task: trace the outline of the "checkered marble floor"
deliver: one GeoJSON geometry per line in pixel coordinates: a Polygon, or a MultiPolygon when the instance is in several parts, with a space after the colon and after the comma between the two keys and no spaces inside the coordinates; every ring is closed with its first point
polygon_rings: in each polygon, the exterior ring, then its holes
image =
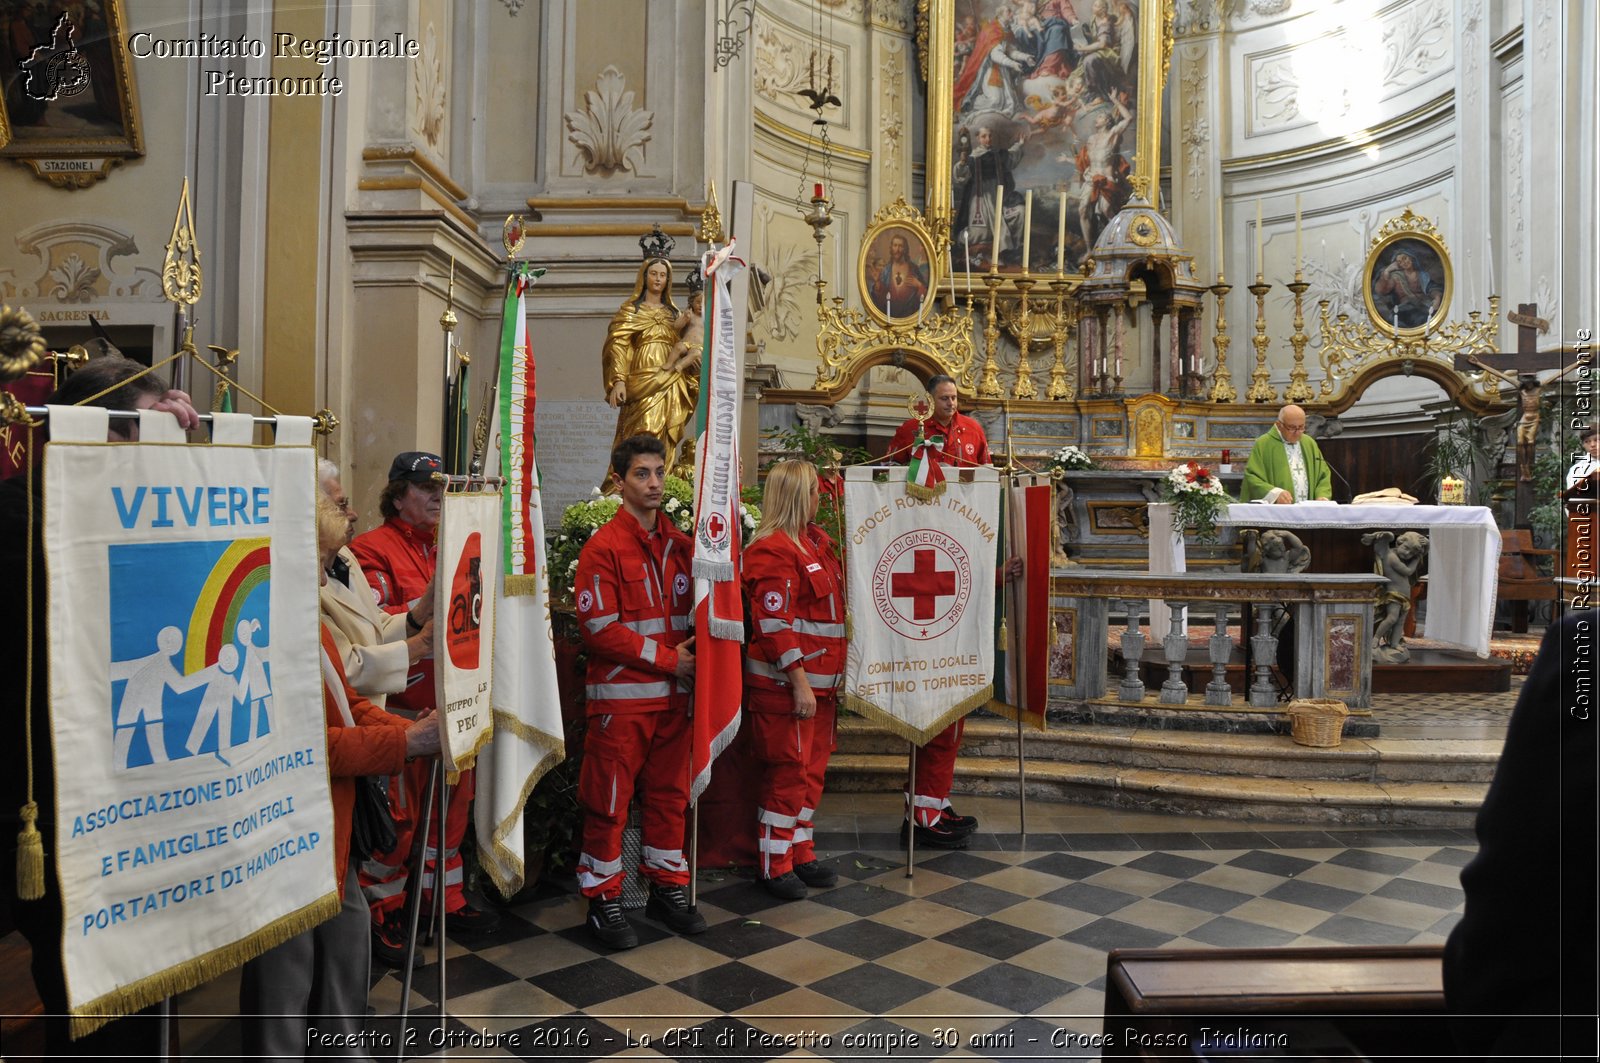
{"type": "MultiPolygon", "coordinates": [[[[968,852],[921,852],[909,878],[880,795],[841,795],[818,819],[842,827],[820,836],[819,847],[841,883],[798,902],[777,902],[753,881],[729,872],[702,872],[697,889],[709,932],[682,938],[634,911],[641,946],[612,953],[584,930],[585,901],[563,894],[505,911],[505,928],[492,942],[450,945],[448,1019],[452,1058],[820,1059],[1068,1057],[1050,1044],[1052,1031],[1099,1032],[1107,951],[1114,947],[1214,947],[1441,942],[1462,912],[1458,873],[1475,851],[1471,831],[1447,829],[1252,828],[1190,817],[1116,816],[1101,809],[1062,814],[1058,806],[1030,806],[1030,834],[980,833],[968,852]]],[[[411,996],[416,1056],[433,1054],[438,1040],[436,964],[418,967],[411,996]]],[[[389,970],[377,976],[371,997],[378,1058],[393,1058],[400,982],[389,970]]],[[[1014,801],[968,798],[961,807],[1002,828],[1017,823],[1014,801]]],[[[201,1054],[226,1051],[227,1030],[201,1054]]]]}

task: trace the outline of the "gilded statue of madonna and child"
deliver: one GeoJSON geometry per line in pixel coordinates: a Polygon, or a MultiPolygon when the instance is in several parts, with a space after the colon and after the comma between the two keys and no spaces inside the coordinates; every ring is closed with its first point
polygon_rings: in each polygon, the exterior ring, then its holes
{"type": "MultiPolygon", "coordinates": [[[[671,471],[681,476],[693,469],[693,439],[686,439],[697,402],[703,342],[702,321],[703,306],[698,271],[691,274],[687,309],[680,309],[672,298],[672,266],[668,258],[674,243],[657,228],[639,241],[644,255],[632,293],[620,306],[609,324],[602,356],[603,385],[607,403],[619,411],[613,447],[628,437],[644,431],[658,436],[666,446],[671,471]]],[[[607,476],[606,491],[615,491],[607,476]]]]}

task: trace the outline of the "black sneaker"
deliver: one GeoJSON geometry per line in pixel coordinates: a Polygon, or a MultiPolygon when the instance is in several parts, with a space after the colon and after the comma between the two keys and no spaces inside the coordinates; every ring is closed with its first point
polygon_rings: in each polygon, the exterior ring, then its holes
{"type": "MultiPolygon", "coordinates": [[[[373,923],[372,928],[371,953],[373,959],[389,967],[400,968],[404,965],[406,938],[401,918],[397,916],[380,923],[373,923]]],[[[420,959],[419,953],[413,953],[413,965],[417,964],[420,959]]]]}
{"type": "Polygon", "coordinates": [[[490,934],[498,930],[501,924],[501,917],[495,912],[466,904],[460,909],[446,914],[446,927],[449,935],[470,936],[490,934]]]}
{"type": "Polygon", "coordinates": [[[620,950],[636,947],[639,943],[637,933],[624,914],[619,898],[591,898],[587,920],[588,928],[602,943],[611,948],[620,950]]]}
{"type": "Polygon", "coordinates": [[[838,873],[831,868],[826,867],[815,861],[803,863],[797,863],[793,865],[793,872],[806,886],[814,888],[826,888],[835,886],[838,882],[838,873]]]}
{"type": "Polygon", "coordinates": [[[794,871],[789,871],[775,878],[762,879],[762,885],[770,894],[783,900],[791,901],[804,899],[807,895],[807,886],[794,871]]]}
{"type": "Polygon", "coordinates": [[[938,825],[948,830],[966,833],[973,833],[978,828],[978,821],[976,817],[959,815],[952,806],[946,805],[943,810],[938,825]]]}
{"type": "Polygon", "coordinates": [[[698,934],[707,931],[707,924],[702,914],[690,904],[684,887],[675,885],[668,886],[652,885],[646,905],[646,916],[659,920],[675,931],[682,934],[698,934]]]}
{"type": "MultiPolygon", "coordinates": [[[[915,838],[917,846],[954,850],[966,849],[970,842],[970,833],[947,830],[941,821],[936,822],[934,826],[926,827],[919,825],[915,826],[915,838]]],[[[906,844],[911,828],[910,821],[903,821],[900,836],[901,845],[906,844]]]]}

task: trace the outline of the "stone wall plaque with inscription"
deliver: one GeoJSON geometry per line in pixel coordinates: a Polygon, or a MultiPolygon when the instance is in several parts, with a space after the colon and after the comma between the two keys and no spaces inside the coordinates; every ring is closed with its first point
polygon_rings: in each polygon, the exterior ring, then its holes
{"type": "Polygon", "coordinates": [[[571,504],[591,497],[607,472],[617,413],[603,401],[569,401],[539,400],[536,412],[537,455],[542,481],[543,506],[546,529],[553,530],[559,526],[563,512],[571,504]]]}

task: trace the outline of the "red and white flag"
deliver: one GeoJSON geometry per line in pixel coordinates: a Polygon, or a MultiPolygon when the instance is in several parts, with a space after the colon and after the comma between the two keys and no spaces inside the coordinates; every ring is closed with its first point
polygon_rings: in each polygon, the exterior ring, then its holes
{"type": "Polygon", "coordinates": [[[732,285],[745,282],[745,263],[731,257],[731,245],[707,257],[705,358],[696,419],[698,437],[695,491],[695,684],[690,787],[692,804],[710,783],[712,762],[731,743],[738,730],[742,695],[744,624],[740,582],[741,520],[738,433],[743,374],[743,327],[735,308],[732,285]]]}

